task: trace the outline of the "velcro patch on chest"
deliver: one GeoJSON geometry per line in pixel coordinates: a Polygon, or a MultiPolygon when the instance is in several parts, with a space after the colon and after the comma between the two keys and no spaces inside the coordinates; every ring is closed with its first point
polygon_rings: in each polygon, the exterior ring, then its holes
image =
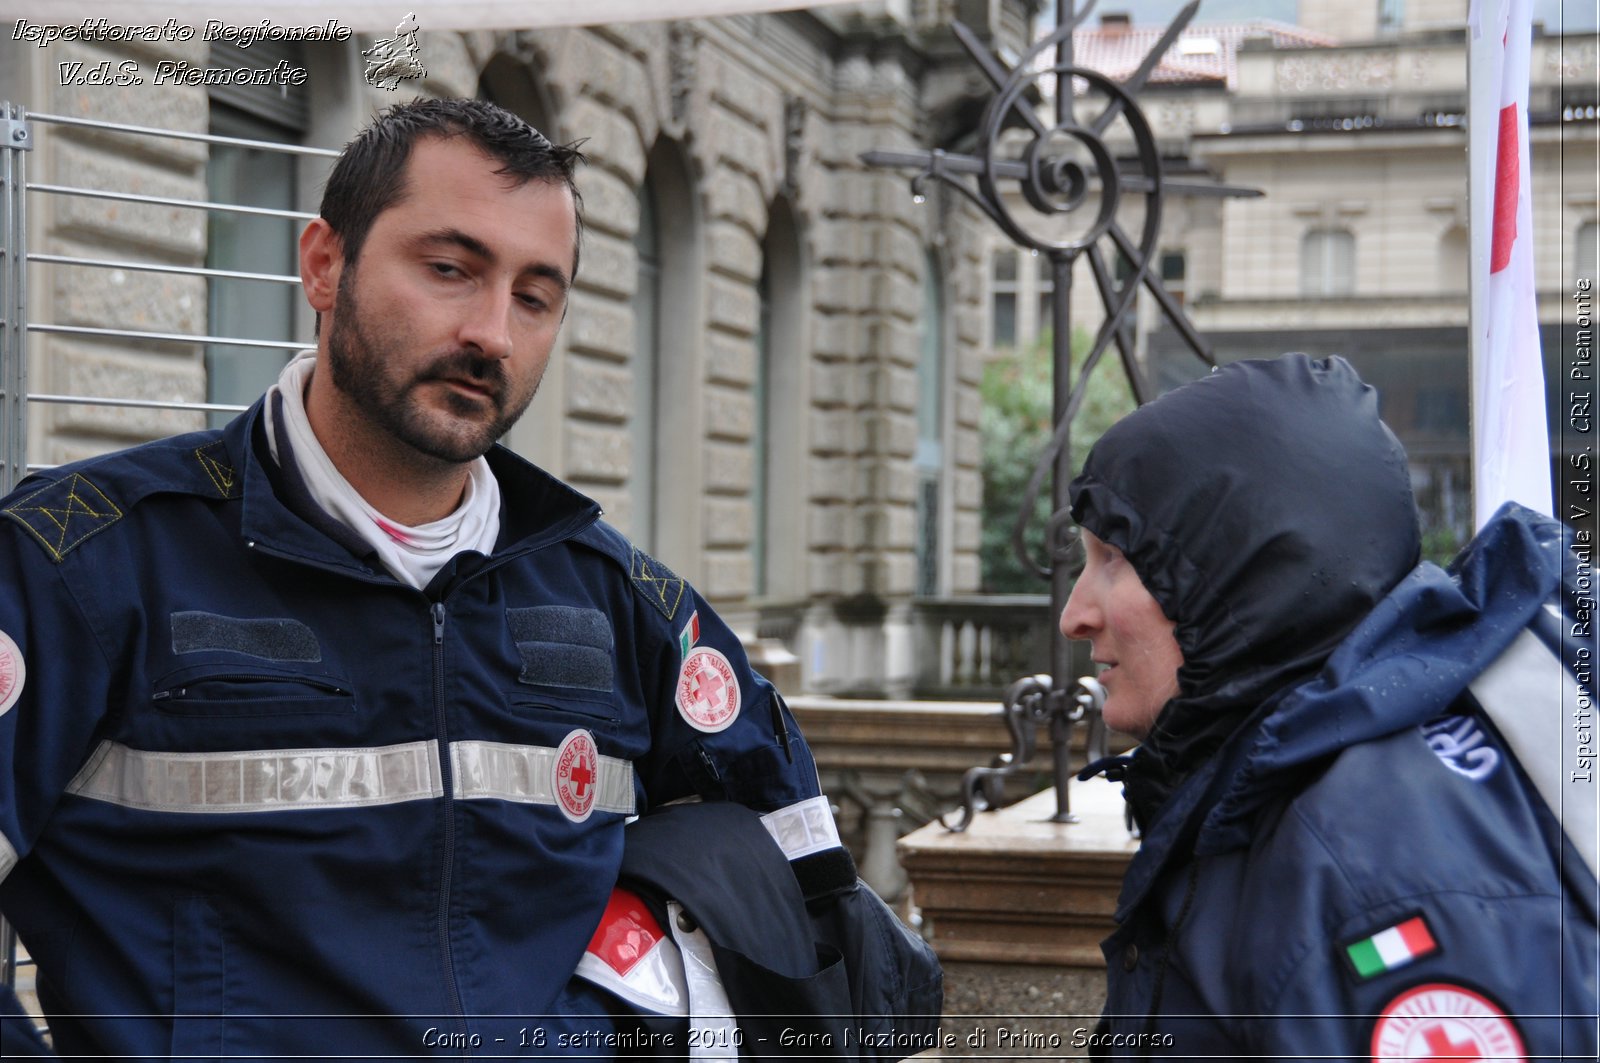
{"type": "Polygon", "coordinates": [[[630,562],[630,578],[636,590],[669,621],[673,619],[683,596],[685,588],[685,582],[664,565],[635,547],[630,562]]]}
{"type": "Polygon", "coordinates": [[[573,688],[602,692],[613,690],[614,649],[612,629],[608,618],[599,610],[575,606],[510,607],[506,612],[507,620],[523,666],[518,681],[530,685],[573,688]]]}
{"type": "Polygon", "coordinates": [[[75,473],[50,483],[12,503],[3,513],[26,527],[44,547],[53,560],[59,563],[82,542],[122,518],[124,512],[83,475],[75,473]]]}
{"type": "Polygon", "coordinates": [[[177,655],[209,651],[226,651],[269,661],[290,662],[321,662],[322,654],[318,640],[310,627],[293,618],[236,618],[199,611],[181,611],[171,614],[172,650],[177,655]]]}

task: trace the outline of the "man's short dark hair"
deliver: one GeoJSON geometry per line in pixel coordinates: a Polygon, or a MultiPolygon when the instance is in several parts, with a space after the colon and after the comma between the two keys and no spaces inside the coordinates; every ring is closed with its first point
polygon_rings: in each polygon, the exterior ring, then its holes
{"type": "Polygon", "coordinates": [[[495,171],[520,185],[537,180],[564,185],[573,197],[576,221],[573,273],[576,277],[583,222],[581,199],[574,180],[575,167],[585,160],[578,143],[557,146],[521,118],[491,102],[469,99],[419,99],[385,109],[345,147],[326,184],[319,213],[338,237],[345,262],[353,267],[376,217],[406,195],[405,174],[412,148],[420,138],[462,136],[502,165],[495,171]]]}

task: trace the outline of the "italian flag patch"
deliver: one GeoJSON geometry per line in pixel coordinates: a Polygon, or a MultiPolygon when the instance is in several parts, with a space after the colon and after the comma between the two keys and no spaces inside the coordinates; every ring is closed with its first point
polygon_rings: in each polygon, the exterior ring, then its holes
{"type": "Polygon", "coordinates": [[[1423,918],[1419,915],[1362,940],[1346,946],[1346,954],[1358,976],[1364,979],[1395,970],[1439,949],[1423,918]]]}
{"type": "Polygon", "coordinates": [[[700,636],[700,626],[697,609],[689,618],[686,624],[679,634],[681,655],[687,657],[690,651],[697,643],[700,636]]]}

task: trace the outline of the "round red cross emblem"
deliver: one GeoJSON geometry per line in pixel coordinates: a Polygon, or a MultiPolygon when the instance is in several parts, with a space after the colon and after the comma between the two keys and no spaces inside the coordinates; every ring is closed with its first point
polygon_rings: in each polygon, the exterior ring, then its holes
{"type": "Polygon", "coordinates": [[[23,658],[17,645],[5,632],[0,631],[0,716],[11,709],[20,697],[25,679],[25,667],[23,658]]]}
{"type": "Polygon", "coordinates": [[[1513,1024],[1495,1004],[1478,993],[1456,985],[1439,983],[1417,986],[1399,995],[1384,1009],[1374,1028],[1371,1047],[1372,1060],[1428,1061],[1433,1059],[1524,1061],[1525,1049],[1513,1024]]]}
{"type": "Polygon", "coordinates": [[[569,733],[557,748],[553,771],[553,788],[556,802],[565,816],[573,822],[584,822],[595,808],[599,785],[599,756],[596,744],[591,734],[587,730],[578,729],[569,733]]]}
{"type": "Polygon", "coordinates": [[[737,718],[740,707],[740,690],[732,667],[725,655],[708,645],[693,650],[685,657],[677,684],[675,701],[685,720],[698,730],[714,733],[726,729],[737,718]]]}

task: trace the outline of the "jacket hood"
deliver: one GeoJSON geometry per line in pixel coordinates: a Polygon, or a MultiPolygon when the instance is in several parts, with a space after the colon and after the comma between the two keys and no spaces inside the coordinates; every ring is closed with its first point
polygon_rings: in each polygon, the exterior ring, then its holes
{"type": "Polygon", "coordinates": [[[1445,713],[1470,683],[1501,655],[1523,629],[1539,624],[1546,604],[1565,592],[1568,616],[1578,607],[1573,586],[1563,592],[1563,567],[1570,557],[1563,527],[1553,519],[1508,502],[1446,571],[1426,561],[1415,568],[1346,638],[1315,677],[1268,700],[1228,745],[1184,782],[1145,837],[1125,879],[1117,919],[1126,919],[1169,862],[1191,852],[1204,857],[1248,845],[1257,813],[1303,786],[1311,770],[1347,747],[1418,726],[1445,713]]]}
{"type": "Polygon", "coordinates": [[[1377,395],[1344,360],[1292,354],[1274,360],[1234,362],[1139,409],[1114,425],[1095,445],[1070,490],[1076,522],[1124,553],[1169,620],[1183,655],[1178,696],[1167,703],[1126,771],[1128,797],[1146,828],[1176,787],[1210,757],[1266,699],[1313,676],[1340,642],[1416,564],[1421,550],[1418,522],[1404,449],[1378,416],[1377,395]]]}

